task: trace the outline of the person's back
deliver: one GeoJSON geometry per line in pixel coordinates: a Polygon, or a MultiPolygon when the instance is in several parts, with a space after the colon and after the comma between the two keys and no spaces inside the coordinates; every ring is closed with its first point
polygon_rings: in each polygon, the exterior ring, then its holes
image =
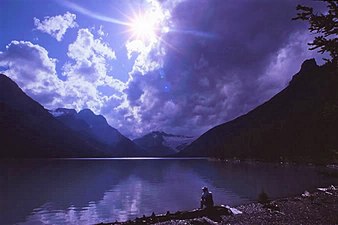
{"type": "Polygon", "coordinates": [[[210,208],[214,206],[213,197],[211,192],[209,192],[207,187],[203,187],[203,191],[201,199],[201,206],[199,207],[203,208],[205,206],[206,208],[210,208]]]}

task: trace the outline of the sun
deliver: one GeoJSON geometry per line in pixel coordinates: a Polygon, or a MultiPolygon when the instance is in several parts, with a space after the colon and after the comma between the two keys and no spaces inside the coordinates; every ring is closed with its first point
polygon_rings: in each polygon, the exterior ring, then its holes
{"type": "Polygon", "coordinates": [[[165,41],[165,35],[169,32],[171,32],[170,12],[166,9],[162,8],[161,4],[157,1],[151,0],[146,0],[147,4],[143,5],[140,7],[135,6],[131,8],[128,14],[124,14],[126,21],[124,24],[126,28],[123,33],[127,34],[126,44],[128,52],[128,57],[131,57],[131,53],[134,52],[139,54],[144,55],[150,54],[151,51],[156,48],[161,50],[161,55],[164,51],[164,45],[169,46],[167,41],[165,41]]]}
{"type": "Polygon", "coordinates": [[[132,10],[127,17],[128,19],[128,32],[130,36],[129,39],[131,41],[135,40],[140,41],[145,44],[151,44],[158,43],[163,35],[169,31],[168,24],[169,19],[170,15],[169,11],[163,8],[160,3],[156,1],[148,0],[148,3],[140,7],[136,7],[132,9],[132,10]]]}
{"type": "Polygon", "coordinates": [[[130,24],[130,29],[133,37],[144,41],[149,40],[156,38],[156,18],[153,17],[149,15],[139,15],[132,19],[132,20],[130,24]]]}

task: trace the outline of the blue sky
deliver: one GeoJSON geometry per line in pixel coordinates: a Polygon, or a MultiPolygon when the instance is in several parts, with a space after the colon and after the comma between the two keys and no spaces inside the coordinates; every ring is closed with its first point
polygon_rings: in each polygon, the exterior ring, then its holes
{"type": "Polygon", "coordinates": [[[295,6],[300,3],[322,8],[319,2],[284,0],[269,1],[265,0],[250,1],[246,0],[89,0],[78,1],[71,0],[0,0],[0,71],[12,78],[27,94],[47,108],[52,109],[59,107],[73,108],[79,110],[89,108],[98,114],[104,115],[110,124],[129,137],[136,137],[154,130],[160,130],[172,133],[197,136],[214,126],[227,121],[247,112],[268,99],[285,87],[305,59],[315,57],[320,64],[322,57],[315,52],[308,51],[307,43],[313,38],[308,32],[306,22],[290,21],[296,14],[295,6]]]}

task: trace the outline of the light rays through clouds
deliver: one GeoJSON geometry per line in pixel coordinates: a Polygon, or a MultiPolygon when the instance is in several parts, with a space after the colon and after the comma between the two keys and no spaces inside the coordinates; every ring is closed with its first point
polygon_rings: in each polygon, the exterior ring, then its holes
{"type": "MultiPolygon", "coordinates": [[[[222,1],[211,2],[200,0],[166,0],[160,1],[154,0],[136,1],[129,5],[129,10],[120,13],[122,17],[116,18],[94,12],[74,3],[63,0],[61,4],[89,17],[99,20],[120,25],[125,28],[125,32],[129,38],[125,42],[129,61],[135,55],[135,61],[124,91],[123,103],[118,107],[120,111],[124,111],[125,121],[120,120],[120,124],[132,131],[133,135],[138,135],[157,129],[162,129],[166,131],[182,133],[191,132],[192,127],[199,127],[192,133],[195,135],[213,126],[246,112],[266,98],[265,90],[256,93],[255,99],[251,96],[263,85],[257,83],[256,79],[260,80],[260,74],[265,77],[265,68],[260,61],[270,65],[272,60],[268,55],[282,48],[287,44],[288,32],[292,33],[296,26],[285,27],[292,15],[291,9],[283,21],[279,20],[280,16],[276,11],[278,7],[292,9],[294,4],[290,1],[280,2],[274,4],[252,3],[226,3],[222,1]],[[255,9],[260,7],[266,9],[264,15],[255,13],[255,9]],[[248,14],[249,21],[244,21],[239,15],[248,14]],[[264,21],[264,17],[272,18],[275,24],[264,21]],[[275,32],[279,33],[279,38],[269,41],[273,37],[275,32]],[[246,61],[245,65],[236,65],[246,61]],[[247,30],[251,30],[251,34],[247,34],[247,30]],[[255,20],[260,27],[255,26],[255,20]]],[[[277,90],[285,85],[278,84],[277,90]]],[[[273,91],[266,90],[275,94],[276,86],[273,91]]]]}
{"type": "Polygon", "coordinates": [[[53,10],[46,4],[41,4],[41,11],[33,11],[25,16],[23,12],[30,12],[28,1],[17,0],[15,7],[8,7],[9,12],[1,18],[7,27],[13,27],[20,23],[6,24],[12,21],[31,21],[31,27],[24,25],[19,29],[30,28],[24,32],[13,29],[5,33],[5,39],[0,39],[0,70],[17,82],[24,91],[47,108],[67,107],[76,109],[91,108],[95,113],[104,115],[112,126],[131,138],[137,137],[154,130],[190,136],[198,136],[214,126],[239,116],[267,100],[284,87],[306,58],[316,57],[316,54],[307,50],[310,38],[305,24],[290,20],[296,13],[294,0],[259,1],[191,0],[123,0],[100,1],[50,0],[53,10]],[[27,39],[29,32],[33,32],[34,38],[27,39]],[[6,19],[12,15],[20,15],[16,18],[6,19]],[[20,6],[22,11],[16,11],[20,6]]]}
{"type": "Polygon", "coordinates": [[[98,20],[115,24],[118,24],[128,26],[128,23],[114,18],[102,15],[99,14],[83,7],[75,3],[68,1],[61,0],[56,2],[66,7],[84,15],[98,20]]]}
{"type": "Polygon", "coordinates": [[[209,32],[205,32],[193,30],[184,30],[174,29],[170,29],[170,32],[172,32],[184,34],[190,35],[203,38],[210,39],[220,39],[220,36],[209,32]]]}
{"type": "MultiPolygon", "coordinates": [[[[125,85],[126,88],[120,92],[119,100],[120,102],[118,105],[114,104],[113,109],[109,100],[103,108],[99,111],[106,116],[111,124],[126,134],[132,135],[145,132],[142,124],[144,120],[142,117],[142,108],[138,103],[135,105],[130,96],[135,96],[139,98],[138,94],[134,95],[130,89],[135,81],[139,80],[139,75],[147,76],[151,76],[151,72],[163,68],[163,60],[166,54],[166,49],[169,48],[175,51],[179,51],[166,40],[163,37],[174,29],[171,22],[171,12],[181,0],[171,1],[167,1],[166,7],[157,0],[134,1],[133,4],[123,3],[130,7],[127,10],[113,9],[119,12],[121,18],[116,18],[105,15],[86,8],[81,5],[68,1],[58,1],[62,6],[93,19],[118,25],[121,25],[123,32],[115,35],[126,34],[125,45],[127,52],[128,60],[134,60],[132,69],[129,73],[129,78],[125,85]]],[[[140,92],[142,96],[141,104],[148,104],[151,97],[152,93],[144,89],[140,92]]],[[[148,127],[147,130],[152,130],[154,127],[148,127]]]]}
{"type": "MultiPolygon", "coordinates": [[[[154,40],[155,38],[161,40],[161,35],[166,33],[171,32],[186,34],[204,38],[219,38],[216,34],[209,33],[196,30],[190,30],[176,29],[170,26],[169,20],[171,16],[169,10],[165,10],[161,7],[160,3],[154,0],[147,0],[148,5],[145,7],[130,7],[131,11],[131,15],[130,16],[124,13],[120,12],[127,20],[122,20],[97,13],[77,4],[76,3],[64,0],[56,1],[63,6],[89,17],[101,21],[125,26],[127,27],[126,32],[128,32],[132,35],[130,39],[150,39],[154,40]]],[[[182,0],[175,2],[184,2],[182,0]]],[[[167,43],[169,46],[171,45],[167,43]]]]}

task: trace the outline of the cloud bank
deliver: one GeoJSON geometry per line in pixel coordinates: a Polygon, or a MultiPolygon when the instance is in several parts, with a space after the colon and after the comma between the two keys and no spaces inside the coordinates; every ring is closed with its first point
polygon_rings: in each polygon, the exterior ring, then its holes
{"type": "Polygon", "coordinates": [[[98,114],[106,102],[120,101],[116,95],[106,96],[100,91],[100,87],[107,87],[118,92],[124,89],[124,83],[107,75],[107,60],[115,60],[115,53],[108,45],[101,42],[101,40],[94,38],[93,34],[87,29],[80,29],[76,40],[69,45],[68,53],[69,61],[64,64],[62,70],[63,79],[60,79],[56,71],[57,60],[49,57],[48,51],[43,47],[28,41],[13,41],[7,45],[5,52],[0,52],[0,66],[6,68],[5,74],[15,80],[18,84],[28,95],[48,108],[64,107],[73,108],[80,110],[84,108],[90,108],[98,114]]]}
{"type": "MultiPolygon", "coordinates": [[[[105,116],[111,125],[130,137],[135,137],[154,130],[161,130],[172,133],[188,135],[199,135],[216,125],[230,120],[252,109],[270,98],[286,86],[292,75],[298,71],[302,62],[307,58],[314,57],[315,53],[307,50],[307,44],[311,39],[305,23],[290,21],[296,13],[296,3],[291,0],[278,1],[192,0],[163,1],[146,0],[150,10],[160,10],[161,19],[160,23],[164,28],[157,33],[158,39],[146,43],[136,39],[125,41],[126,58],[135,61],[127,82],[123,82],[114,77],[109,67],[111,61],[119,61],[114,50],[105,42],[100,34],[105,33],[101,27],[97,32],[86,28],[79,28],[77,37],[68,47],[66,64],[58,65],[57,59],[49,58],[47,49],[27,41],[11,41],[4,52],[0,52],[0,66],[8,68],[5,73],[14,79],[28,94],[48,108],[65,107],[78,109],[89,108],[105,116]],[[60,66],[63,74],[57,74],[55,66],[60,66]]],[[[68,28],[76,27],[75,15],[68,12],[62,16],[47,17],[42,22],[38,19],[33,19],[37,29],[49,34],[60,41],[68,28]]]]}
{"type": "MultiPolygon", "coordinates": [[[[161,47],[165,48],[166,54],[162,57],[163,65],[159,68],[151,71],[144,75],[141,69],[133,71],[126,92],[130,109],[133,113],[131,119],[137,126],[136,132],[143,133],[158,129],[176,133],[198,135],[214,126],[227,121],[247,112],[268,99],[285,87],[293,74],[297,72],[303,60],[314,55],[306,49],[310,38],[304,25],[290,21],[295,14],[295,1],[226,1],[186,0],[176,5],[171,12],[171,21],[173,28],[173,32],[169,32],[163,37],[164,42],[161,47]]],[[[166,4],[166,0],[161,3],[166,4]]]]}

